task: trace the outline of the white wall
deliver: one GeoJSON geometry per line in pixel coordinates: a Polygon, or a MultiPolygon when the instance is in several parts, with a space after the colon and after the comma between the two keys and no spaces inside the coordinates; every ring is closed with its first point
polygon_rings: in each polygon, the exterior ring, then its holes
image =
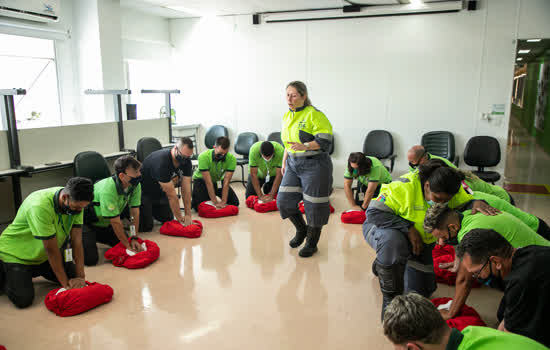
{"type": "Polygon", "coordinates": [[[493,135],[501,142],[503,160],[495,170],[504,172],[509,114],[509,100],[515,56],[515,39],[524,36],[550,37],[549,1],[486,0],[481,2],[479,10],[448,14],[273,24],[252,25],[250,16],[237,16],[212,19],[179,19],[170,21],[171,38],[175,48],[176,76],[185,93],[176,98],[176,104],[184,106],[189,123],[223,124],[230,128],[233,140],[240,131],[255,131],[264,139],[269,132],[279,130],[282,116],[286,109],[284,94],[285,84],[292,80],[304,80],[308,85],[313,104],[326,113],[333,126],[336,139],[336,149],[333,157],[336,185],[342,186],[342,177],[348,154],[361,149],[364,137],[371,129],[384,129],[392,132],[398,157],[394,177],[407,170],[406,150],[419,142],[422,134],[432,130],[450,130],[456,135],[457,151],[461,155],[467,140],[474,135],[493,135]],[[506,115],[500,124],[481,120],[481,113],[490,112],[493,104],[506,103],[506,115]]]}

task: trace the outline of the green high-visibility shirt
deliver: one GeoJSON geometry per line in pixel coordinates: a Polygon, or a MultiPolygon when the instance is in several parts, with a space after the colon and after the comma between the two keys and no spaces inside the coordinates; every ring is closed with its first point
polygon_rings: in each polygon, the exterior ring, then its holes
{"type": "Polygon", "coordinates": [[[539,219],[535,215],[525,212],[506,201],[498,197],[484,192],[480,192],[474,191],[473,195],[474,199],[483,200],[493,207],[511,214],[519,219],[534,231],[536,232],[539,227],[539,219]]]}
{"type": "Polygon", "coordinates": [[[281,138],[288,153],[299,156],[302,152],[305,155],[313,155],[321,153],[323,151],[328,152],[328,149],[309,151],[293,151],[289,142],[303,143],[314,141],[320,144],[322,149],[324,143],[332,143],[332,126],[324,113],[311,106],[306,106],[293,111],[289,110],[283,117],[283,122],[281,134],[281,138]]]}
{"type": "Polygon", "coordinates": [[[228,152],[225,157],[223,161],[216,160],[214,157],[215,153],[213,149],[211,149],[203,152],[199,155],[198,160],[198,166],[197,170],[193,173],[193,180],[203,178],[202,171],[209,171],[212,181],[215,182],[222,180],[226,171],[230,172],[234,172],[236,167],[236,157],[232,154],[228,152]]]}
{"type": "Polygon", "coordinates": [[[273,178],[276,174],[277,168],[281,168],[284,155],[284,149],[282,145],[275,141],[271,141],[274,147],[274,152],[272,158],[266,162],[263,158],[261,152],[261,145],[264,141],[260,141],[251,146],[249,153],[249,174],[250,172],[250,168],[257,168],[257,177],[261,179],[265,178],[268,173],[273,178]]]}
{"type": "Polygon", "coordinates": [[[545,346],[529,338],[516,334],[499,331],[488,327],[469,326],[459,331],[453,327],[445,350],[528,350],[549,350],[545,346]]]}
{"type": "Polygon", "coordinates": [[[467,210],[462,213],[461,227],[457,236],[459,243],[472,229],[490,229],[495,231],[501,235],[515,248],[523,247],[531,245],[546,246],[550,246],[550,242],[541,236],[516,217],[504,211],[494,216],[490,216],[480,213],[472,214],[471,210],[467,210]]]}
{"type": "Polygon", "coordinates": [[[94,194],[93,205],[98,221],[90,224],[100,227],[108,227],[110,224],[110,219],[120,216],[125,207],[128,205],[132,208],[139,208],[141,204],[141,183],[134,187],[131,184],[125,191],[122,187],[122,184],[117,176],[113,176],[99,181],[94,184],[94,194]]]}
{"type": "Polygon", "coordinates": [[[494,185],[488,183],[480,179],[478,180],[463,180],[474,192],[481,192],[485,193],[490,194],[504,200],[509,203],[511,202],[510,196],[504,188],[494,185]]]}

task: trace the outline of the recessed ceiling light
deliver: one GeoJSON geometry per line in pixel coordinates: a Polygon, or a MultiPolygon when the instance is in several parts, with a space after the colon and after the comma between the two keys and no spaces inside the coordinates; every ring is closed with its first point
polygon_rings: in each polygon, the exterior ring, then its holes
{"type": "Polygon", "coordinates": [[[520,61],[524,59],[520,57],[519,57],[518,56],[517,61],[520,61]]]}
{"type": "Polygon", "coordinates": [[[537,39],[528,39],[527,42],[539,42],[543,40],[539,38],[537,39]]]}
{"type": "Polygon", "coordinates": [[[519,49],[518,54],[526,54],[530,52],[532,50],[520,50],[519,49]]]}

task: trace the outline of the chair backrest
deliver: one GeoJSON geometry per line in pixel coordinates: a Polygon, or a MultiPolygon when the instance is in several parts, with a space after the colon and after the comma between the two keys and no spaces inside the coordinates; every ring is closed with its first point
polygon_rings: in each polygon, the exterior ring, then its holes
{"type": "Polygon", "coordinates": [[[74,159],[74,176],[89,178],[94,183],[100,180],[112,176],[108,165],[104,157],[100,153],[93,151],[85,151],[77,154],[74,159]]]}
{"type": "Polygon", "coordinates": [[[501,159],[501,152],[499,143],[496,138],[489,136],[474,136],[467,143],[464,152],[464,161],[467,165],[481,167],[490,167],[498,165],[501,159]]]}
{"type": "Polygon", "coordinates": [[[228,137],[228,131],[226,127],[222,125],[214,125],[207,130],[205,137],[205,145],[208,149],[212,148],[215,144],[217,138],[223,136],[228,137]]]}
{"type": "Polygon", "coordinates": [[[424,146],[425,150],[430,153],[447,159],[453,163],[455,156],[455,143],[454,136],[451,132],[445,131],[431,131],[423,135],[421,139],[421,145],[424,146]]]}
{"type": "Polygon", "coordinates": [[[383,130],[373,130],[369,132],[364,141],[363,148],[363,153],[368,156],[372,156],[381,159],[385,159],[393,155],[393,138],[391,134],[387,131],[383,130]]]}
{"type": "Polygon", "coordinates": [[[335,142],[335,138],[333,133],[332,138],[332,143],[331,141],[330,147],[328,151],[329,155],[332,155],[334,151],[335,147],[334,142],[335,142]]]}
{"type": "Polygon", "coordinates": [[[275,141],[283,145],[283,143],[281,137],[281,132],[273,132],[269,134],[267,138],[267,141],[275,141]]]}
{"type": "Polygon", "coordinates": [[[237,140],[234,147],[235,153],[242,155],[246,158],[248,157],[250,148],[251,148],[253,144],[259,141],[258,135],[252,132],[243,132],[238,135],[237,140]]]}
{"type": "Polygon", "coordinates": [[[144,137],[139,140],[136,147],[137,159],[138,161],[143,162],[148,155],[158,150],[162,149],[162,145],[161,145],[160,141],[155,138],[151,137],[144,137]]]}

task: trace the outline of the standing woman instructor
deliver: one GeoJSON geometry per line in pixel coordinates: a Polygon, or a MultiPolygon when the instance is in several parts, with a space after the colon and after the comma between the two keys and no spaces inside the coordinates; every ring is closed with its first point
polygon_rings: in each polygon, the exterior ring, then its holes
{"type": "Polygon", "coordinates": [[[332,126],[324,114],[311,105],[306,86],[303,82],[293,81],[286,86],[286,97],[289,110],[284,114],[281,136],[285,149],[282,167],[283,177],[277,200],[277,205],[283,219],[289,218],[296,228],[296,235],[288,244],[293,248],[300,246],[307,237],[306,243],[299,253],[300,257],[311,257],[317,250],[317,246],[323,225],[327,224],[330,213],[329,198],[333,181],[332,174],[333,166],[328,152],[332,142],[332,126]],[[298,202],[303,199],[307,226],[298,208],[298,202]]]}

